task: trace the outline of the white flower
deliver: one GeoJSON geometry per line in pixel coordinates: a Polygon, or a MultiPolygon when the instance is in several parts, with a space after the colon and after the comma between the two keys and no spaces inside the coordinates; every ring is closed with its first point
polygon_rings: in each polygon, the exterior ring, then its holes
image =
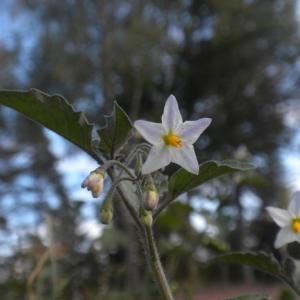
{"type": "Polygon", "coordinates": [[[282,247],[284,245],[295,241],[300,242],[300,190],[294,194],[292,199],[289,205],[287,210],[282,209],[274,207],[268,207],[266,208],[269,214],[277,225],[279,225],[281,228],[277,235],[275,242],[275,247],[278,248],[282,247]]]}
{"type": "Polygon", "coordinates": [[[211,122],[211,118],[203,118],[193,121],[187,121],[183,122],[182,117],[179,110],[177,101],[175,97],[172,95],[167,98],[162,117],[162,123],[157,123],[139,120],[134,123],[134,126],[144,138],[146,140],[153,145],[145,162],[142,168],[142,174],[148,174],[166,166],[172,162],[177,164],[188,171],[195,174],[199,174],[199,166],[193,145],[206,128],[208,127],[211,122]]]}

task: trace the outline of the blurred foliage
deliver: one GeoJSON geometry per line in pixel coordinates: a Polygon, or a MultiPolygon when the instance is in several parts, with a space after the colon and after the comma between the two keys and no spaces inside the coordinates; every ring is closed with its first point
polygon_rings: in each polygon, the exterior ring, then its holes
{"type": "MultiPolygon", "coordinates": [[[[166,97],[171,93],[176,96],[186,118],[213,117],[213,123],[197,143],[199,160],[236,158],[243,159],[253,158],[260,168],[256,171],[208,183],[171,206],[157,222],[156,233],[160,244],[162,258],[175,285],[183,285],[191,289],[198,283],[216,279],[226,282],[235,277],[246,280],[256,275],[241,269],[236,273],[242,276],[232,276],[236,269],[220,266],[212,267],[213,273],[202,273],[203,263],[215,253],[223,252],[227,247],[233,249],[271,249],[276,227],[272,227],[265,218],[263,208],[265,204],[285,199],[286,193],[281,181],[281,164],[277,151],[289,142],[290,133],[285,124],[281,109],[296,90],[294,86],[299,80],[296,65],[300,50],[296,16],[296,1],[285,0],[179,1],[95,1],[67,1],[3,0],[4,13],[21,23],[13,33],[11,44],[4,39],[0,42],[1,88],[38,88],[47,92],[62,94],[78,108],[87,111],[89,118],[99,125],[104,125],[104,114],[110,112],[115,98],[132,119],[143,118],[158,120],[166,97]],[[200,232],[193,227],[191,220],[196,213],[206,225],[200,232]],[[255,209],[246,201],[247,195],[258,204],[255,209]],[[253,209],[252,218],[247,215],[253,209]]],[[[83,299],[146,299],[156,297],[154,283],[146,279],[145,263],[138,253],[142,246],[138,241],[125,246],[132,239],[134,230],[121,209],[115,222],[116,229],[105,228],[99,240],[92,240],[77,230],[83,220],[82,213],[85,204],[76,205],[70,197],[70,188],[57,167],[57,158],[51,149],[48,135],[42,128],[0,106],[0,207],[1,235],[0,246],[11,244],[9,255],[1,257],[0,292],[3,299],[23,299],[32,291],[32,299],[83,299]],[[45,227],[45,214],[52,217],[52,240],[38,240],[38,228],[45,227]],[[49,257],[43,264],[29,288],[28,280],[38,266],[44,254],[49,252],[49,257]],[[25,227],[27,219],[32,219],[30,230],[25,227]]],[[[68,145],[67,156],[75,155],[77,150],[68,145]]],[[[164,175],[174,172],[174,166],[169,166],[164,175]]]]}

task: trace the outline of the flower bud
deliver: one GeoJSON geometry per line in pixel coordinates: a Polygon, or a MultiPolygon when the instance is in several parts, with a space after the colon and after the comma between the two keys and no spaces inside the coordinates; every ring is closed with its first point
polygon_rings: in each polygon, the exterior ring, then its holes
{"type": "Polygon", "coordinates": [[[101,223],[106,225],[110,223],[113,217],[113,205],[112,190],[110,190],[103,201],[100,211],[100,219],[101,223]]]}
{"type": "Polygon", "coordinates": [[[145,178],[144,195],[144,205],[145,209],[152,211],[153,210],[157,207],[158,202],[159,198],[156,187],[154,183],[153,179],[151,175],[147,175],[145,178]]]}
{"type": "Polygon", "coordinates": [[[87,188],[87,190],[91,191],[93,197],[95,198],[99,197],[103,189],[104,182],[105,172],[103,169],[99,168],[94,171],[91,172],[82,183],[81,186],[83,188],[87,188]]]}
{"type": "Polygon", "coordinates": [[[141,219],[143,224],[149,227],[151,227],[153,222],[152,212],[144,210],[142,213],[141,219]]]}
{"type": "Polygon", "coordinates": [[[108,208],[104,207],[102,209],[101,207],[100,214],[100,219],[101,223],[106,225],[110,223],[113,217],[113,212],[112,208],[108,208]]]}
{"type": "Polygon", "coordinates": [[[144,193],[144,201],[145,209],[152,211],[153,210],[157,207],[158,201],[159,199],[158,194],[156,190],[149,190],[144,193]]]}

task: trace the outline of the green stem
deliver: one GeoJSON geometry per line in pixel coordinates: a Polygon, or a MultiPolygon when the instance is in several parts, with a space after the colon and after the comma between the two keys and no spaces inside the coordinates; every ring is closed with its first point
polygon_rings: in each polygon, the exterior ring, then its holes
{"type": "Polygon", "coordinates": [[[282,280],[284,282],[298,295],[300,295],[300,289],[294,284],[292,280],[284,276],[279,276],[278,278],[282,280]]]}
{"type": "Polygon", "coordinates": [[[140,220],[137,214],[135,209],[130,203],[125,194],[123,190],[119,186],[116,188],[120,195],[124,203],[130,214],[133,218],[136,224],[141,231],[142,229],[142,225],[140,220]]]}
{"type": "Polygon", "coordinates": [[[111,197],[113,195],[114,191],[117,187],[122,181],[128,181],[135,182],[136,180],[137,179],[122,177],[124,178],[119,178],[114,181],[109,190],[107,194],[107,197],[111,197]]]}
{"type": "MultiPolygon", "coordinates": [[[[141,144],[139,144],[134,147],[130,152],[127,157],[125,163],[126,161],[126,165],[129,165],[132,161],[137,155],[137,154],[141,153],[145,153],[145,149],[144,151],[143,148],[147,148],[149,152],[150,145],[145,143],[141,144]]],[[[148,153],[147,151],[146,154],[148,153]]]]}
{"type": "Polygon", "coordinates": [[[129,168],[128,168],[122,163],[117,160],[108,160],[110,161],[106,161],[101,167],[101,168],[107,170],[107,172],[109,168],[115,165],[116,165],[122,169],[122,171],[125,171],[130,177],[135,179],[136,177],[130,170],[129,168]]]}
{"type": "MultiPolygon", "coordinates": [[[[116,189],[121,197],[122,200],[127,209],[135,222],[137,226],[142,233],[143,230],[143,226],[137,213],[135,209],[131,204],[127,197],[126,193],[123,190],[118,184],[119,182],[116,185],[116,189]]],[[[115,179],[112,171],[110,170],[107,171],[112,181],[113,183],[115,179]]]]}
{"type": "Polygon", "coordinates": [[[164,300],[172,300],[174,299],[172,295],[171,291],[160,260],[159,255],[156,244],[153,234],[152,227],[150,226],[145,225],[145,234],[149,250],[150,258],[150,263],[153,273],[153,274],[157,281],[162,295],[164,300]]]}

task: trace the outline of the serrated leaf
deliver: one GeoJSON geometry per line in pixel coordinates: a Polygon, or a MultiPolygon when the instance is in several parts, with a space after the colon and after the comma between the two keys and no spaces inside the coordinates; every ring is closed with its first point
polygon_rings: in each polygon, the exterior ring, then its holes
{"type": "Polygon", "coordinates": [[[105,117],[106,119],[106,126],[98,130],[98,133],[100,137],[100,150],[112,157],[115,151],[118,147],[122,145],[128,134],[132,126],[131,122],[128,116],[122,108],[115,101],[113,111],[111,115],[105,117]]]}
{"type": "Polygon", "coordinates": [[[256,295],[243,295],[231,298],[226,298],[223,300],[271,300],[272,298],[270,296],[262,294],[258,294],[256,295]]]}
{"type": "Polygon", "coordinates": [[[197,175],[190,173],[183,169],[178,170],[176,173],[171,176],[169,183],[169,191],[173,199],[177,197],[181,194],[189,191],[205,182],[209,180],[225,174],[234,172],[239,171],[244,171],[252,169],[256,166],[248,162],[239,161],[231,160],[225,160],[223,161],[208,161],[204,163],[199,166],[199,174],[197,175]]]}
{"type": "Polygon", "coordinates": [[[91,145],[91,135],[93,127],[82,112],[76,112],[71,104],[67,102],[67,100],[61,96],[57,95],[49,95],[36,89],[32,89],[28,91],[12,91],[6,90],[0,91],[0,104],[7,106],[23,114],[27,117],[60,135],[79,147],[96,159],[98,158],[93,151],[91,145]]]}
{"type": "Polygon", "coordinates": [[[230,263],[247,265],[253,267],[262,271],[278,277],[282,276],[281,267],[279,263],[273,255],[261,252],[257,253],[251,252],[233,252],[235,253],[230,253],[218,256],[213,261],[218,261],[226,263],[230,263]]]}

